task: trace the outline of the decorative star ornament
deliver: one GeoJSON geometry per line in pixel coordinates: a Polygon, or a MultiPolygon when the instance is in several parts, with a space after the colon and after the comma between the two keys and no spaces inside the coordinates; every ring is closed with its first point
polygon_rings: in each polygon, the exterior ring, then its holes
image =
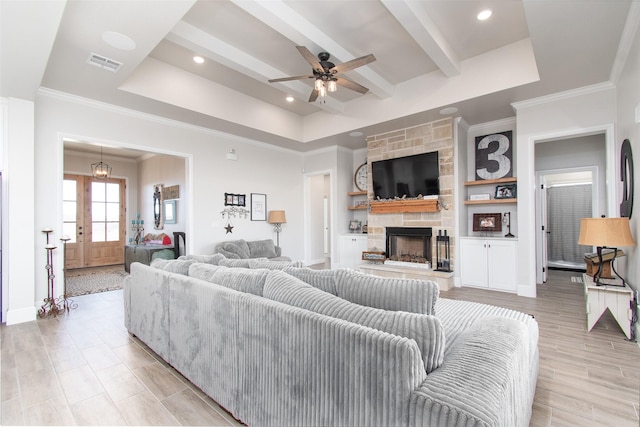
{"type": "Polygon", "coordinates": [[[224,227],[226,231],[226,234],[232,233],[232,229],[234,228],[229,222],[226,227],[224,227]]]}

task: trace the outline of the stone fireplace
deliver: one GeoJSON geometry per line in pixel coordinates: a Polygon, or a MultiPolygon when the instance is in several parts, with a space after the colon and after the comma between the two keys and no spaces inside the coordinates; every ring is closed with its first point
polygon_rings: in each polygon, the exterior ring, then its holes
{"type": "MultiPolygon", "coordinates": [[[[375,161],[435,151],[439,152],[439,166],[440,192],[437,209],[420,211],[413,210],[386,212],[370,210],[367,215],[368,237],[368,251],[385,251],[388,260],[384,264],[369,262],[360,265],[360,271],[385,277],[395,277],[436,281],[443,292],[452,288],[455,268],[455,212],[453,119],[447,118],[416,126],[367,137],[367,160],[369,164],[375,161]],[[433,236],[445,231],[451,237],[451,249],[450,272],[446,272],[425,268],[427,261],[435,268],[436,240],[433,236]],[[389,254],[395,254],[405,258],[410,262],[396,262],[389,259],[389,254]],[[428,238],[405,234],[429,229],[428,238]],[[404,234],[390,238],[396,228],[402,230],[404,234]]],[[[368,198],[373,199],[371,176],[368,198]]]]}
{"type": "Polygon", "coordinates": [[[432,247],[431,242],[432,232],[432,228],[428,227],[386,227],[386,256],[388,260],[410,263],[432,265],[432,247]]]}

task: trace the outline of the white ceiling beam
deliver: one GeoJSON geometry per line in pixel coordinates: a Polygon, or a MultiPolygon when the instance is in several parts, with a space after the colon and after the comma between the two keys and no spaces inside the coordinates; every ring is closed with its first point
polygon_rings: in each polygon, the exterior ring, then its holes
{"type": "MultiPolygon", "coordinates": [[[[320,48],[330,53],[332,57],[344,63],[357,57],[287,5],[281,0],[265,1],[255,0],[251,1],[243,0],[231,0],[234,4],[291,40],[297,45],[320,48]]],[[[390,98],[394,91],[394,86],[367,66],[363,66],[349,72],[351,76],[358,76],[354,80],[368,88],[370,92],[381,98],[390,98]]]]}
{"type": "MultiPolygon", "coordinates": [[[[245,75],[264,83],[270,79],[288,77],[284,72],[266,63],[186,22],[180,21],[165,38],[181,46],[194,51],[245,75]]],[[[311,87],[299,81],[273,83],[274,87],[278,87],[284,92],[301,101],[308,102],[311,87]]],[[[324,103],[317,103],[317,107],[331,113],[343,113],[344,107],[342,103],[332,98],[326,98],[324,103]]]]}
{"type": "Polygon", "coordinates": [[[381,0],[383,5],[389,10],[404,28],[447,77],[452,77],[460,74],[460,62],[455,53],[441,33],[433,21],[427,14],[423,6],[420,2],[409,0],[381,0]]]}

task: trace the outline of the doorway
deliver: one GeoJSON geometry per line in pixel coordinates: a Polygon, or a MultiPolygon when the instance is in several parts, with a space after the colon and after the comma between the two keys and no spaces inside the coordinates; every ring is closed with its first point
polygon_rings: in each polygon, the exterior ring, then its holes
{"type": "Polygon", "coordinates": [[[320,173],[305,176],[305,265],[322,265],[326,268],[330,268],[330,263],[332,246],[331,229],[332,220],[331,187],[331,174],[328,172],[318,172],[320,173]]]}
{"type": "Polygon", "coordinates": [[[584,254],[591,251],[590,247],[577,244],[580,230],[580,219],[593,217],[593,179],[591,171],[543,174],[544,188],[542,194],[545,198],[546,211],[542,213],[544,217],[546,241],[546,262],[547,268],[584,270],[584,254]]]}
{"type": "Polygon", "coordinates": [[[113,178],[103,179],[97,179],[92,176],[65,174],[63,182],[63,235],[67,235],[71,239],[66,243],[65,268],[72,269],[124,264],[125,222],[125,180],[113,178]]]}

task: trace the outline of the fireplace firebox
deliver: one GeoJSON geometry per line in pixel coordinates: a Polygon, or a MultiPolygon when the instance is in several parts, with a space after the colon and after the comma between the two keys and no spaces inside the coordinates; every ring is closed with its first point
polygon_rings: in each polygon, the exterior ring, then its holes
{"type": "Polygon", "coordinates": [[[428,227],[386,227],[386,255],[388,260],[412,263],[428,264],[432,265],[432,252],[431,248],[432,228],[428,227]]]}

